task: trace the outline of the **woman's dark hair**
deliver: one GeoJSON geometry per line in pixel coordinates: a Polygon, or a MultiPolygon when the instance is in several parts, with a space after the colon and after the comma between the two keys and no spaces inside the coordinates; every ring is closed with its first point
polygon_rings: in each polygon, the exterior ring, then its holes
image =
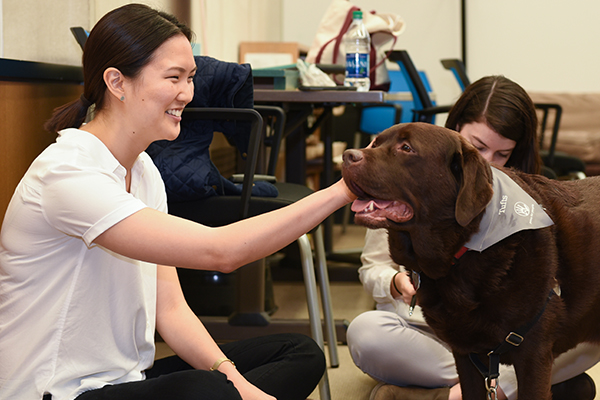
{"type": "Polygon", "coordinates": [[[150,61],[156,49],[173,36],[183,34],[191,43],[193,34],[187,26],[181,23],[172,15],[155,10],[145,5],[139,4],[129,4],[109,12],[101,18],[91,31],[85,45],[82,59],[84,82],[84,93],[80,98],[55,109],[51,119],[45,123],[44,128],[51,132],[56,132],[66,128],[79,127],[85,120],[89,106],[95,103],[95,110],[99,112],[103,107],[107,88],[103,79],[104,71],[110,67],[116,68],[126,77],[135,78],[143,67],[150,61]]]}
{"type": "Polygon", "coordinates": [[[505,137],[515,141],[516,145],[505,166],[512,167],[528,173],[539,173],[541,168],[541,159],[539,155],[539,147],[536,135],[538,125],[535,107],[530,97],[520,85],[503,76],[487,76],[469,85],[450,111],[445,126],[448,128],[460,131],[465,124],[474,123],[484,123],[494,131],[505,137]]]}

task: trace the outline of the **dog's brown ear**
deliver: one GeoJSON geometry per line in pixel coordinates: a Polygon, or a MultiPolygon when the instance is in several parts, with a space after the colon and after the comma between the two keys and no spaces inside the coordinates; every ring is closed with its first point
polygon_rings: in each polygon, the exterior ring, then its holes
{"type": "Polygon", "coordinates": [[[475,148],[474,148],[463,139],[461,152],[456,154],[454,159],[452,168],[458,169],[460,171],[454,171],[455,175],[459,175],[459,188],[455,208],[455,217],[458,223],[462,226],[466,226],[478,215],[484,210],[491,199],[493,194],[491,169],[485,160],[480,156],[475,148]]]}

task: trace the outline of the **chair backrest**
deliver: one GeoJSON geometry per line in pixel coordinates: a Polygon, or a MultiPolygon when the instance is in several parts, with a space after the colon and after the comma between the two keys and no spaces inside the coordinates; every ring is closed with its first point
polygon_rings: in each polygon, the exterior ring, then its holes
{"type": "MultiPolygon", "coordinates": [[[[413,120],[414,116],[413,110],[416,108],[414,102],[411,90],[402,70],[389,70],[388,72],[391,84],[388,96],[389,102],[396,104],[402,107],[402,114],[399,122],[410,122],[413,120]],[[410,93],[410,97],[402,95],[410,93]]],[[[417,71],[425,87],[426,91],[430,94],[430,97],[433,103],[432,90],[427,75],[425,71],[417,71]]]]}
{"type": "MultiPolygon", "coordinates": [[[[395,124],[403,122],[411,122],[414,118],[414,111],[416,108],[414,98],[404,72],[400,70],[388,70],[390,81],[390,89],[388,93],[388,99],[385,104],[361,105],[358,131],[363,134],[374,135],[379,133],[395,124]],[[409,92],[411,96],[406,96],[409,92]]],[[[431,93],[431,87],[424,71],[417,71],[419,77],[427,92],[431,93]]],[[[358,147],[358,145],[355,137],[355,147],[358,147]]]]}
{"type": "Polygon", "coordinates": [[[259,167],[259,171],[265,171],[267,176],[275,176],[282,142],[284,138],[284,132],[286,119],[286,115],[282,107],[261,105],[257,105],[253,108],[263,117],[263,132],[262,149],[269,148],[268,158],[266,154],[259,156],[259,167]],[[260,164],[267,158],[267,166],[261,166],[260,164]]]}
{"type": "Polygon", "coordinates": [[[401,105],[393,103],[386,103],[388,104],[366,105],[362,105],[360,109],[359,128],[359,132],[370,135],[375,135],[392,126],[401,122],[402,113],[403,109],[401,105]]]}
{"type": "Polygon", "coordinates": [[[261,116],[255,109],[233,108],[185,108],[182,116],[182,120],[212,120],[235,121],[247,121],[251,122],[250,137],[248,144],[248,150],[244,156],[246,163],[244,171],[244,177],[240,202],[240,218],[244,219],[248,217],[251,192],[258,159],[259,149],[261,144],[263,121],[261,116]]]}
{"type": "Polygon", "coordinates": [[[89,35],[88,31],[81,27],[71,27],[70,30],[83,51],[83,49],[86,41],[89,35]]]}
{"type": "Polygon", "coordinates": [[[552,123],[552,134],[549,147],[547,151],[546,165],[552,169],[555,165],[555,156],[556,144],[558,137],[562,114],[562,108],[559,104],[551,103],[535,103],[536,110],[541,110],[542,114],[542,118],[540,122],[539,145],[541,151],[544,151],[544,141],[545,133],[549,118],[550,112],[552,109],[554,112],[554,120],[552,123]]]}
{"type": "Polygon", "coordinates": [[[420,75],[415,66],[407,51],[403,50],[392,51],[389,56],[389,60],[392,61],[397,62],[403,74],[411,92],[417,109],[421,109],[431,107],[434,105],[430,98],[425,86],[421,79],[420,75]]]}
{"type": "Polygon", "coordinates": [[[466,69],[464,64],[461,60],[457,59],[442,59],[441,62],[444,67],[449,70],[453,73],[462,91],[464,91],[466,87],[470,85],[470,81],[466,73],[466,69]]]}
{"type": "Polygon", "coordinates": [[[420,113],[420,111],[433,108],[435,105],[430,97],[424,82],[421,77],[407,51],[403,50],[391,51],[389,55],[389,60],[397,63],[398,64],[413,97],[415,117],[413,121],[427,122],[432,123],[435,114],[420,113]]]}

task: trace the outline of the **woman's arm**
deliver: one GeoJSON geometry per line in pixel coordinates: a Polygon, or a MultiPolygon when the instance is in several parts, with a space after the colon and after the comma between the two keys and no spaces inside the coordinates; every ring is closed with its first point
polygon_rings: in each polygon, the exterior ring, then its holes
{"type": "MultiPolygon", "coordinates": [[[[181,358],[196,369],[208,370],[219,360],[225,357],[223,353],[198,318],[189,307],[184,298],[175,267],[158,266],[157,281],[157,329],[161,336],[173,351],[181,358]]],[[[233,382],[244,400],[275,400],[275,398],[265,393],[247,381],[237,370],[234,365],[228,362],[222,362],[217,369],[227,375],[228,379],[233,382]]]]}
{"type": "Polygon", "coordinates": [[[359,269],[359,277],[366,291],[373,296],[374,300],[380,304],[391,303],[395,300],[400,300],[409,303],[415,291],[410,279],[401,267],[392,260],[389,254],[388,234],[385,229],[368,229],[366,234],[365,241],[361,258],[362,265],[359,269]],[[400,294],[395,288],[400,289],[400,294]],[[396,282],[394,287],[393,278],[396,282]]]}
{"type": "Polygon", "coordinates": [[[194,269],[215,270],[225,272],[230,272],[241,266],[272,254],[291,243],[303,234],[309,231],[320,223],[330,214],[355,198],[342,180],[327,188],[319,191],[284,208],[225,226],[216,228],[212,228],[146,208],[124,219],[97,237],[94,243],[120,254],[131,258],[154,263],[194,269]]]}

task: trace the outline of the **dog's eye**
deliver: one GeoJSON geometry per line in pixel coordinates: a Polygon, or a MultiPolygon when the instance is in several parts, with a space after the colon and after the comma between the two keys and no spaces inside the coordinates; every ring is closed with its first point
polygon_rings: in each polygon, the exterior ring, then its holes
{"type": "Polygon", "coordinates": [[[400,146],[400,150],[404,152],[413,152],[413,149],[406,143],[402,143],[400,146]]]}

